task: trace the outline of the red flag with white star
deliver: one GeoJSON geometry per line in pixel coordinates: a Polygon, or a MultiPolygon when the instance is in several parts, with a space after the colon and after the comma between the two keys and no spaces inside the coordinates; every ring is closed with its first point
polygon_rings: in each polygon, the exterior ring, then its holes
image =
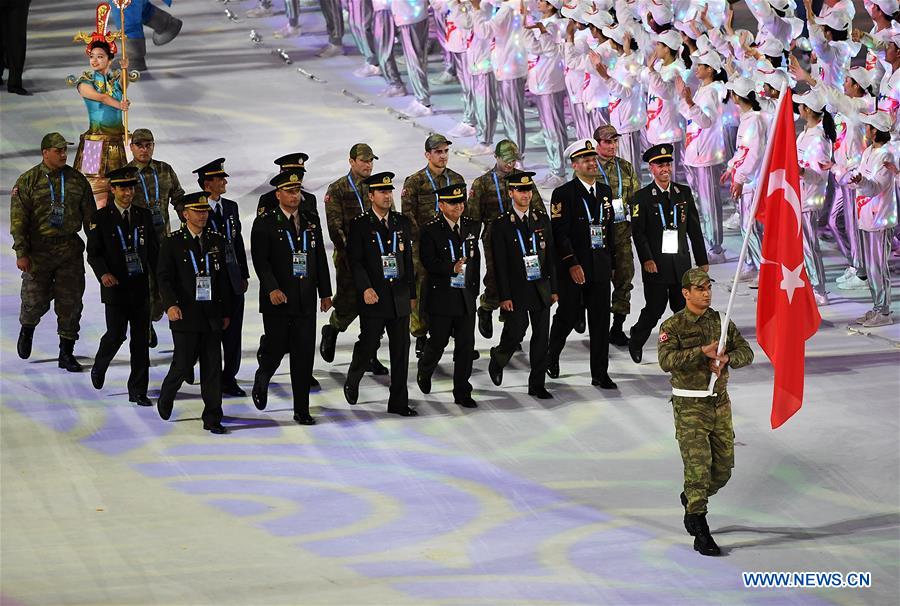
{"type": "Polygon", "coordinates": [[[804,265],[799,174],[791,90],[787,88],[781,96],[775,124],[770,133],[768,161],[762,168],[759,189],[759,204],[756,217],[763,224],[762,265],[760,269],[756,328],[758,342],[772,363],[774,370],[774,386],[771,419],[772,429],[779,427],[801,408],[803,399],[805,343],[818,329],[821,319],[804,265]]]}

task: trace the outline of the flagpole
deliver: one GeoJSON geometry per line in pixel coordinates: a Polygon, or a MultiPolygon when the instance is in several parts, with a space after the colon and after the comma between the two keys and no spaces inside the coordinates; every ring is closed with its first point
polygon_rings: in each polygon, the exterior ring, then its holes
{"type": "MultiPolygon", "coordinates": [[[[747,254],[752,227],[747,229],[743,241],[724,318],[722,321],[717,350],[717,355],[722,355],[727,342],[727,333],[735,297],[739,282],[740,271],[747,254]]],[[[778,118],[788,90],[787,82],[785,82],[781,89],[773,120],[768,129],[768,138],[761,169],[765,170],[769,165],[774,145],[774,132],[778,122],[778,118]]],[[[749,214],[754,222],[762,194],[762,179],[754,192],[754,197],[749,214]]],[[[708,391],[711,395],[718,376],[713,373],[710,378],[708,391]]]]}

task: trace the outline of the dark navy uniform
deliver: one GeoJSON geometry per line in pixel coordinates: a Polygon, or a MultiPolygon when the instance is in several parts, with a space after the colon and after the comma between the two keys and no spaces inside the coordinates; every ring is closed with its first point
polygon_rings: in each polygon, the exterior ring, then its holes
{"type": "MultiPolygon", "coordinates": [[[[475,341],[474,334],[481,261],[478,244],[481,230],[481,222],[463,217],[452,228],[447,217],[442,213],[423,226],[420,232],[419,252],[421,262],[428,276],[425,284],[429,330],[429,337],[419,360],[417,381],[424,393],[430,393],[431,377],[452,335],[455,341],[454,356],[453,394],[456,403],[469,407],[477,406],[470,396],[472,389],[470,381],[475,341]],[[458,259],[466,258],[464,273],[458,274],[453,271],[458,259]]],[[[438,189],[440,204],[464,204],[466,199],[465,183],[438,189]]]]}
{"type": "MultiPolygon", "coordinates": [[[[217,233],[206,230],[195,236],[186,225],[165,239],[160,246],[157,276],[161,299],[166,310],[178,305],[182,315],[181,320],[170,321],[174,345],[173,360],[162,385],[158,405],[159,413],[163,419],[169,419],[175,395],[198,358],[200,363],[201,395],[204,402],[203,420],[205,428],[221,427],[222,411],[221,373],[222,365],[221,336],[224,318],[230,318],[233,312],[233,293],[226,266],[227,241],[217,233]]],[[[182,200],[183,208],[201,210],[208,207],[206,192],[187,195],[182,200]]]]}
{"type": "MultiPolygon", "coordinates": [[[[130,373],[127,386],[130,401],[147,406],[152,405],[146,395],[148,386],[150,307],[151,292],[150,277],[156,272],[159,247],[151,211],[131,204],[125,209],[114,201],[94,214],[88,231],[87,254],[88,263],[101,283],[101,301],[105,304],[106,331],[100,341],[91,372],[92,382],[97,389],[101,389],[110,363],[126,339],[126,330],[130,325],[130,373]],[[118,283],[111,286],[102,285],[102,277],[110,273],[118,283]]],[[[107,175],[113,187],[135,187],[137,169],[129,167],[112,171],[107,175]]]]}
{"type": "MultiPolygon", "coordinates": [[[[548,361],[549,321],[553,295],[558,293],[555,245],[549,217],[544,212],[532,210],[524,217],[520,217],[515,206],[495,220],[491,227],[491,238],[499,301],[513,301],[513,311],[501,311],[504,323],[499,345],[491,349],[489,372],[495,385],[502,384],[502,371],[522,341],[530,320],[532,331],[529,353],[531,368],[529,379],[529,394],[544,392],[545,373],[548,361]]],[[[509,186],[532,185],[531,173],[514,173],[508,176],[509,186]]]]}
{"type": "MultiPolygon", "coordinates": [[[[411,303],[416,297],[416,280],[413,266],[411,228],[408,218],[390,209],[383,220],[379,219],[374,210],[370,209],[351,221],[347,249],[355,286],[357,293],[361,330],[359,339],[354,348],[353,355],[344,388],[345,396],[350,404],[355,404],[358,396],[358,385],[371,360],[376,354],[382,333],[386,331],[389,342],[391,381],[388,412],[414,417],[415,411],[409,408],[407,383],[410,339],[409,330],[411,303]],[[372,288],[379,299],[374,305],[365,303],[365,291],[372,288]]],[[[370,190],[393,189],[393,173],[378,173],[365,180],[370,190]]]]}
{"type": "MultiPolygon", "coordinates": [[[[260,283],[259,303],[266,337],[261,343],[257,357],[259,364],[254,383],[253,398],[258,409],[265,409],[267,386],[286,353],[290,355],[290,368],[295,420],[303,424],[315,424],[309,413],[309,391],[316,344],[316,314],[319,308],[319,299],[330,298],[332,294],[329,269],[320,225],[316,217],[296,209],[289,213],[279,206],[276,210],[264,213],[254,221],[251,236],[251,251],[254,268],[260,283]],[[280,304],[274,305],[269,295],[277,290],[281,290],[288,300],[280,304]]],[[[300,185],[296,173],[282,173],[272,181],[281,189],[299,189],[300,185]]]]}
{"type": "MultiPolygon", "coordinates": [[[[590,332],[590,366],[592,383],[615,388],[608,376],[610,305],[610,288],[615,256],[613,199],[611,189],[602,182],[594,182],[592,193],[579,178],[575,178],[554,190],[551,200],[551,220],[559,265],[560,297],[550,334],[549,359],[551,377],[558,376],[559,357],[574,326],[576,319],[582,316],[582,309],[587,309],[587,321],[590,332]],[[574,266],[581,266],[585,279],[584,284],[576,284],[568,271],[574,266]]],[[[582,153],[596,155],[594,149],[582,153]]]]}
{"type": "MultiPolygon", "coordinates": [[[[645,303],[638,320],[632,327],[629,348],[632,357],[636,362],[641,360],[641,349],[665,311],[667,303],[674,313],[686,307],[681,290],[681,278],[691,266],[691,249],[697,266],[706,266],[708,261],[698,213],[691,190],[688,186],[672,182],[668,191],[664,191],[654,181],[635,193],[632,214],[632,227],[634,244],[642,267],[642,277],[645,303]],[[677,248],[674,236],[671,244],[673,252],[663,252],[663,240],[665,231],[677,232],[677,248]],[[650,273],[643,266],[644,262],[653,260],[657,267],[657,273],[650,273]]],[[[647,150],[644,155],[645,161],[671,161],[671,146],[659,145],[647,150]]]]}

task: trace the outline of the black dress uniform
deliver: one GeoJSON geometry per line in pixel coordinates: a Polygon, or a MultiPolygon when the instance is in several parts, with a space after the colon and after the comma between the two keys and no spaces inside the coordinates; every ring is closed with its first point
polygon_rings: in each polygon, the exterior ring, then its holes
{"type": "MultiPolygon", "coordinates": [[[[454,356],[453,393],[455,402],[466,407],[476,407],[471,397],[471,377],[475,340],[474,336],[481,261],[478,244],[481,230],[481,222],[463,217],[452,227],[447,216],[441,214],[424,225],[420,233],[419,249],[421,262],[428,276],[426,282],[429,336],[418,364],[417,382],[423,393],[430,393],[431,377],[452,335],[455,341],[454,356]],[[453,271],[458,260],[466,257],[464,273],[458,275],[453,271]]],[[[465,183],[439,189],[437,193],[441,204],[464,204],[466,199],[465,183]]]]}
{"type": "MultiPolygon", "coordinates": [[[[179,306],[182,316],[180,320],[170,321],[174,346],[173,360],[161,388],[158,406],[160,416],[167,421],[170,416],[176,394],[198,357],[200,364],[201,395],[204,403],[202,418],[205,428],[221,434],[222,405],[221,378],[222,361],[221,336],[224,319],[230,317],[233,311],[233,294],[226,266],[227,241],[217,233],[206,230],[195,236],[186,225],[171,234],[161,243],[157,273],[161,299],[167,312],[172,306],[179,306]]],[[[206,191],[182,197],[182,206],[186,209],[209,209],[206,191]]]]}
{"type": "MultiPolygon", "coordinates": [[[[513,312],[500,310],[504,323],[499,345],[491,349],[489,373],[494,384],[499,386],[502,382],[503,369],[522,342],[530,319],[532,330],[529,353],[531,368],[529,379],[529,394],[545,398],[551,397],[544,388],[549,336],[551,297],[558,292],[556,254],[550,219],[544,212],[532,210],[522,218],[514,207],[498,217],[490,226],[499,301],[513,301],[513,312]]],[[[507,177],[510,188],[533,186],[532,173],[513,173],[507,177]]]]}
{"type": "MultiPolygon", "coordinates": [[[[382,333],[386,331],[389,341],[391,381],[388,412],[405,416],[416,416],[416,411],[409,408],[407,383],[410,339],[409,330],[411,303],[416,297],[416,285],[412,254],[411,226],[408,218],[392,209],[382,220],[370,209],[351,220],[347,249],[352,273],[357,293],[361,330],[359,339],[355,346],[344,388],[345,396],[349,404],[355,404],[358,397],[358,386],[371,360],[376,355],[382,333]],[[377,292],[378,302],[366,305],[363,293],[370,288],[377,292]]],[[[377,173],[364,180],[370,191],[393,188],[393,173],[377,173]]]]}
{"type": "MultiPolygon", "coordinates": [[[[232,292],[233,308],[230,326],[222,332],[223,363],[222,380],[222,391],[230,395],[243,396],[247,394],[237,385],[236,376],[240,369],[241,357],[241,341],[245,299],[243,282],[249,281],[249,269],[243,237],[238,204],[221,196],[217,201],[209,197],[208,201],[211,208],[206,230],[218,233],[226,240],[226,253],[225,264],[232,292]]],[[[199,182],[210,177],[225,177],[229,176],[223,169],[225,158],[220,158],[192,172],[197,173],[199,182]]]]}
{"type": "MultiPolygon", "coordinates": [[[[150,294],[150,277],[156,270],[159,247],[151,211],[131,204],[126,208],[111,203],[94,214],[88,231],[87,254],[88,262],[101,284],[101,301],[105,304],[106,331],[100,341],[91,373],[92,383],[96,389],[102,388],[109,364],[126,338],[126,330],[130,325],[130,373],[127,385],[129,401],[145,406],[153,405],[147,397],[149,360],[150,294]],[[117,285],[106,287],[102,282],[102,277],[110,273],[117,281],[117,285]]],[[[129,167],[107,173],[112,187],[135,187],[137,169],[129,167]]]]}
{"type": "MultiPolygon", "coordinates": [[[[285,172],[289,171],[296,172],[300,171],[305,172],[305,163],[309,158],[307,154],[301,152],[297,152],[281,156],[273,162],[280,167],[281,172],[285,172]]],[[[257,216],[260,216],[266,212],[277,209],[279,204],[275,196],[275,191],[274,189],[261,195],[258,202],[257,212],[257,216]]],[[[317,200],[315,195],[310,192],[301,189],[301,199],[299,211],[314,215],[318,220],[317,200]]]]}
{"type": "MultiPolygon", "coordinates": [[[[560,297],[550,333],[548,374],[555,378],[559,373],[559,357],[582,309],[586,308],[590,339],[590,367],[592,384],[612,389],[617,386],[608,378],[608,369],[611,278],[615,259],[613,198],[611,189],[604,183],[597,181],[590,187],[576,177],[553,191],[551,202],[551,221],[559,266],[560,297]],[[584,284],[576,284],[568,271],[574,266],[581,266],[585,280],[584,284]]],[[[587,139],[586,146],[573,152],[571,158],[596,155],[594,146],[587,139]]]]}
{"type": "MultiPolygon", "coordinates": [[[[256,407],[261,410],[266,406],[268,384],[286,353],[290,355],[290,370],[294,407],[294,420],[301,424],[310,425],[316,423],[309,413],[309,391],[316,344],[316,314],[319,308],[318,299],[330,298],[332,294],[329,269],[320,225],[317,218],[298,209],[289,213],[280,206],[275,210],[266,212],[254,221],[251,234],[251,252],[254,268],[260,284],[259,304],[263,319],[265,338],[261,343],[258,355],[259,367],[256,373],[252,395],[256,407]],[[285,303],[274,305],[269,295],[276,290],[282,291],[287,299],[285,303]]],[[[284,190],[301,188],[297,173],[282,173],[271,180],[273,185],[284,190]]]]}
{"type": "MultiPolygon", "coordinates": [[[[665,310],[667,302],[673,313],[685,308],[685,302],[681,290],[681,278],[691,266],[691,249],[698,266],[708,265],[708,261],[698,213],[691,190],[688,186],[671,182],[668,191],[664,191],[653,181],[635,194],[632,215],[633,239],[642,268],[642,276],[645,305],[630,332],[629,350],[634,362],[641,362],[643,347],[665,310]],[[677,252],[663,252],[664,233],[668,230],[677,231],[677,252]],[[657,265],[657,273],[649,273],[642,265],[651,259],[657,265]]],[[[672,146],[661,144],[648,149],[643,156],[646,162],[672,162],[672,146]]]]}

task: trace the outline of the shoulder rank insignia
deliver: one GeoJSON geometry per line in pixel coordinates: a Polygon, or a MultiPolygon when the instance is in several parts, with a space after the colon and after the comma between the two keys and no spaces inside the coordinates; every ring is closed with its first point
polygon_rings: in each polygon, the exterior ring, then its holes
{"type": "Polygon", "coordinates": [[[562,215],[562,202],[552,202],[551,205],[551,218],[560,218],[562,215]]]}
{"type": "Polygon", "coordinates": [[[632,217],[637,217],[639,213],[639,205],[637,204],[635,204],[633,208],[632,215],[632,217]]]}

